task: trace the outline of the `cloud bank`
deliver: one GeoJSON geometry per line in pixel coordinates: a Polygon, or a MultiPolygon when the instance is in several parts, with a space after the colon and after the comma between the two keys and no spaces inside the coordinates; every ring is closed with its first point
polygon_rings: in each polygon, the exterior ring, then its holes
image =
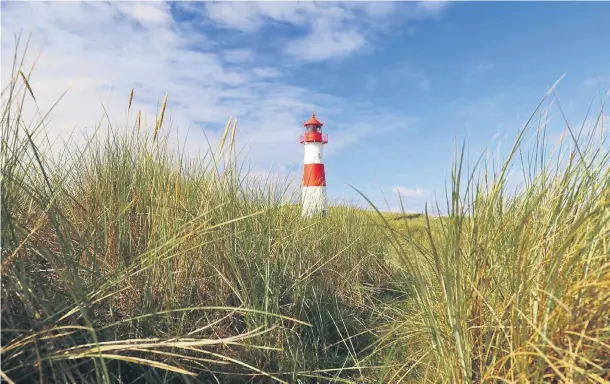
{"type": "MultiPolygon", "coordinates": [[[[388,26],[439,15],[444,6],[439,3],[409,3],[397,12],[395,4],[297,2],[293,3],[259,2],[168,3],[162,2],[6,2],[2,5],[2,87],[6,86],[11,70],[15,34],[32,35],[26,69],[36,60],[36,68],[30,81],[40,109],[46,112],[68,88],[67,93],[51,115],[47,130],[50,139],[65,138],[73,131],[91,133],[103,116],[104,105],[114,127],[130,128],[135,118],[126,116],[127,99],[131,88],[135,90],[134,107],[142,109],[149,128],[154,122],[155,113],[165,93],[169,94],[165,130],[171,129],[183,140],[187,134],[186,151],[194,153],[207,150],[206,135],[213,144],[230,116],[238,117],[238,145],[247,146],[250,162],[263,169],[273,166],[283,168],[300,163],[301,154],[297,143],[302,121],[314,110],[325,119],[333,140],[330,156],[351,145],[355,145],[372,133],[379,134],[373,127],[398,128],[413,122],[411,117],[384,110],[371,104],[362,105],[288,81],[292,72],[310,62],[341,59],[372,49],[373,42],[388,26]],[[259,39],[266,39],[269,27],[282,28],[287,26],[298,32],[286,33],[274,40],[274,48],[257,49],[259,39]]],[[[24,114],[34,116],[35,110],[31,105],[24,114]]]]}

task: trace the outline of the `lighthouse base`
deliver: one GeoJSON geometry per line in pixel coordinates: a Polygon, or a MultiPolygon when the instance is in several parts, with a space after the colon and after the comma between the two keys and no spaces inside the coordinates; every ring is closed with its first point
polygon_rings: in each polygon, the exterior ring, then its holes
{"type": "Polygon", "coordinates": [[[325,216],[327,213],[327,203],[326,186],[313,186],[311,187],[302,187],[302,216],[306,218],[310,218],[318,216],[325,216]]]}

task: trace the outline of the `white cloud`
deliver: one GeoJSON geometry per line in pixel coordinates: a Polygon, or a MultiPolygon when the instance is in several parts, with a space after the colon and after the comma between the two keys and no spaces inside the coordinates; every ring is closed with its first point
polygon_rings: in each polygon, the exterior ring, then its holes
{"type": "Polygon", "coordinates": [[[372,41],[378,32],[387,31],[405,20],[416,20],[439,16],[449,7],[447,2],[432,1],[404,4],[389,2],[269,2],[206,2],[207,16],[215,25],[250,33],[262,28],[268,23],[285,24],[306,29],[305,35],[284,42],[285,52],[297,59],[307,62],[321,61],[350,56],[365,49],[372,49],[372,41]]]}
{"type": "Polygon", "coordinates": [[[254,2],[249,2],[238,6],[234,6],[230,3],[218,2],[214,2],[206,4],[207,16],[218,25],[224,27],[236,29],[246,32],[253,32],[262,26],[263,20],[260,14],[256,11],[258,7],[258,3],[254,2]]]}
{"type": "MultiPolygon", "coordinates": [[[[225,42],[201,27],[207,17],[219,25],[247,32],[256,31],[267,23],[286,23],[307,28],[290,46],[312,49],[308,44],[323,34],[335,37],[322,43],[322,57],[330,58],[337,54],[348,55],[361,48],[366,40],[360,26],[354,22],[352,29],[341,29],[361,13],[373,20],[383,19],[394,6],[386,5],[379,7],[356,3],[341,4],[295,3],[206,3],[204,7],[191,3],[135,2],[11,2],[2,4],[2,54],[1,63],[2,89],[6,86],[11,70],[15,34],[22,30],[26,37],[31,31],[32,37],[25,69],[40,55],[31,82],[40,111],[46,112],[70,85],[69,91],[53,112],[46,131],[51,141],[60,138],[66,139],[73,129],[90,134],[103,116],[103,103],[114,126],[130,130],[135,120],[135,109],[142,109],[149,130],[152,126],[157,108],[166,92],[169,96],[165,132],[171,127],[183,141],[189,131],[185,149],[191,154],[208,149],[201,127],[214,146],[229,116],[238,117],[238,146],[248,145],[248,152],[252,165],[260,169],[300,163],[301,155],[298,139],[302,122],[314,109],[327,120],[327,128],[332,140],[327,153],[332,154],[369,136],[379,134],[378,126],[390,129],[410,124],[412,120],[406,116],[387,112],[373,106],[353,103],[341,98],[302,87],[278,83],[278,79],[292,67],[285,67],[273,57],[263,62],[251,47],[225,42]],[[136,93],[129,120],[126,115],[127,98],[132,87],[136,93]],[[194,18],[177,20],[173,6],[194,18]]],[[[23,114],[32,117],[36,113],[31,103],[23,114]]],[[[101,135],[108,130],[103,123],[101,135]]]]}
{"type": "Polygon", "coordinates": [[[449,7],[450,3],[449,1],[425,0],[417,3],[418,8],[427,16],[430,15],[438,16],[443,12],[449,7]]]}
{"type": "Polygon", "coordinates": [[[304,61],[321,61],[333,58],[347,56],[361,49],[367,42],[363,35],[354,30],[335,31],[323,28],[316,29],[309,35],[301,39],[291,42],[286,49],[287,53],[294,57],[304,61]]]}
{"type": "Polygon", "coordinates": [[[297,25],[303,25],[307,23],[316,9],[320,9],[320,5],[310,2],[246,2],[242,3],[228,2],[211,2],[205,4],[207,15],[210,19],[218,25],[223,25],[227,27],[247,32],[251,32],[263,27],[267,21],[297,25]]]}
{"type": "MultiPolygon", "coordinates": [[[[358,51],[368,42],[360,29],[362,25],[355,19],[356,14],[354,10],[339,3],[295,2],[297,3],[257,2],[240,3],[230,2],[213,2],[206,4],[207,15],[215,25],[251,33],[263,27],[268,22],[303,27],[307,29],[306,35],[285,42],[285,51],[290,55],[305,61],[320,61],[340,57],[345,57],[358,51]],[[351,22],[348,28],[347,21],[351,22]]],[[[370,18],[386,14],[387,5],[378,8],[366,6],[357,6],[358,10],[362,11],[370,18]]]]}
{"type": "Polygon", "coordinates": [[[427,190],[417,187],[419,188],[410,188],[399,186],[395,186],[392,190],[396,193],[403,197],[408,198],[418,198],[425,197],[429,195],[429,193],[427,190]]]}
{"type": "Polygon", "coordinates": [[[223,59],[230,63],[238,63],[251,62],[253,59],[253,52],[249,49],[228,49],[222,52],[223,59]]]}
{"type": "MultiPolygon", "coordinates": [[[[383,190],[369,185],[363,191],[364,195],[373,203],[373,206],[382,211],[399,213],[403,211],[409,213],[423,213],[426,208],[431,215],[437,215],[445,209],[443,201],[438,202],[441,206],[437,208],[436,191],[420,188],[411,188],[400,186],[396,186],[390,189],[394,193],[387,193],[383,190]]],[[[369,202],[360,197],[355,204],[365,209],[373,209],[369,202]]]]}

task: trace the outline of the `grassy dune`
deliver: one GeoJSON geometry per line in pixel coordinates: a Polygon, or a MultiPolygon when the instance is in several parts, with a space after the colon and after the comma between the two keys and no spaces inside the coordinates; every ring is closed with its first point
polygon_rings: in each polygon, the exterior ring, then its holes
{"type": "Polygon", "coordinates": [[[35,87],[16,64],[14,80],[3,90],[1,212],[2,267],[1,374],[6,382],[234,382],[417,382],[602,382],[610,376],[610,178],[607,147],[593,135],[574,127],[572,146],[563,152],[563,162],[544,162],[550,158],[543,143],[544,127],[526,125],[518,136],[512,154],[501,167],[480,163],[476,169],[465,170],[458,155],[450,184],[448,215],[442,218],[364,211],[351,207],[333,207],[330,216],[304,221],[297,206],[283,203],[295,192],[279,181],[255,181],[242,172],[234,147],[235,124],[229,121],[221,144],[200,161],[185,160],[182,154],[168,149],[163,123],[164,103],[153,127],[128,127],[123,135],[111,130],[106,138],[93,138],[84,146],[67,148],[59,161],[41,151],[31,137],[44,135],[44,126],[25,122],[20,107],[35,102],[35,87]],[[524,171],[525,186],[516,193],[509,189],[507,177],[514,164],[524,171]],[[537,131],[534,149],[524,154],[523,139],[537,131]]]}

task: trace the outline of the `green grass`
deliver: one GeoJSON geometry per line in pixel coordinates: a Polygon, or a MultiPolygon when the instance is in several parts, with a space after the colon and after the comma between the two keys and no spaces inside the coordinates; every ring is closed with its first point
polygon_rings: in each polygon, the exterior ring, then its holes
{"type": "Polygon", "coordinates": [[[400,368],[385,370],[383,382],[394,382],[408,379],[417,382],[606,382],[610,377],[610,185],[609,152],[601,135],[603,107],[599,115],[593,117],[595,124],[590,131],[567,125],[569,133],[574,139],[571,149],[549,157],[544,146],[545,125],[534,127],[528,123],[519,134],[508,159],[492,173],[493,164],[482,164],[467,174],[463,168],[463,158],[458,158],[453,169],[448,216],[426,225],[427,240],[421,238],[422,226],[398,230],[387,222],[400,265],[413,280],[412,298],[400,305],[384,306],[384,314],[393,313],[375,353],[385,355],[391,351],[399,356],[395,361],[403,364],[400,368]],[[509,194],[508,171],[516,164],[524,173],[525,184],[519,193],[509,194]],[[522,141],[535,129],[533,150],[526,154],[522,141]],[[476,179],[477,170],[484,176],[476,179]]]}
{"type": "MultiPolygon", "coordinates": [[[[465,170],[458,155],[450,184],[448,216],[439,218],[362,210],[346,206],[332,207],[330,216],[307,220],[301,218],[299,206],[291,203],[298,192],[281,180],[255,181],[242,171],[235,149],[235,123],[228,121],[221,144],[199,160],[186,160],[181,152],[168,149],[164,101],[154,126],[134,125],[121,130],[103,123],[100,127],[107,135],[95,135],[83,146],[68,146],[60,156],[49,157],[39,143],[49,126],[23,121],[22,106],[35,102],[36,85],[16,60],[13,81],[3,90],[1,212],[2,269],[1,374],[6,382],[330,382],[595,382],[603,382],[610,374],[610,183],[607,147],[579,127],[573,129],[573,147],[552,158],[543,145],[544,126],[525,125],[510,156],[502,166],[480,163],[477,168],[465,170]],[[516,165],[524,172],[526,184],[518,193],[509,189],[507,175],[516,165]],[[536,128],[535,145],[528,153],[522,141],[536,128]]],[[[128,99],[128,114],[140,116],[132,107],[133,92],[128,99]]]]}

